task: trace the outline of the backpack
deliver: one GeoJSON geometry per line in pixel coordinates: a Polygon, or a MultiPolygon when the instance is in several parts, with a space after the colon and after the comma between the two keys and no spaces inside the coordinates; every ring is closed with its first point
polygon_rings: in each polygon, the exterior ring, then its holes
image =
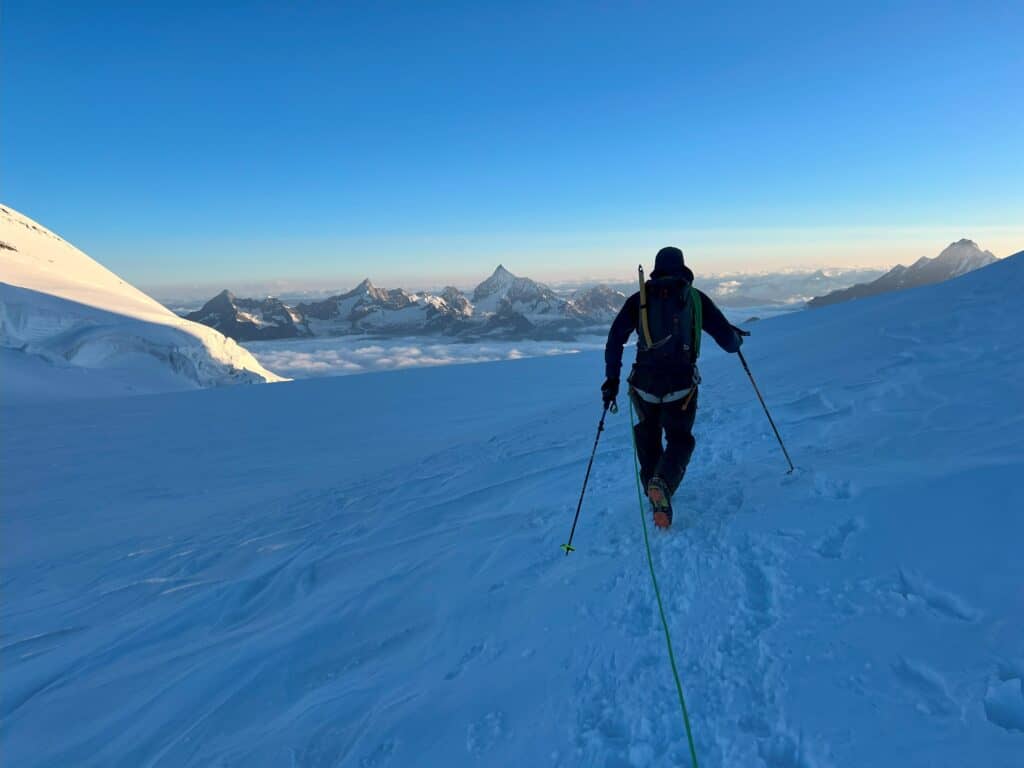
{"type": "Polygon", "coordinates": [[[640,308],[637,331],[638,338],[636,362],[629,380],[636,389],[659,398],[675,393],[683,392],[694,386],[697,380],[696,363],[699,355],[702,329],[702,305],[700,295],[687,277],[679,275],[658,278],[644,281],[641,270],[640,308]]]}

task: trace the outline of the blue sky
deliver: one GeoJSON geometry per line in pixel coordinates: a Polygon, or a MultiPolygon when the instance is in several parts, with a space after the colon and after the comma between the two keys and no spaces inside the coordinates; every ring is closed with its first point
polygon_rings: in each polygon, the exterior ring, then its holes
{"type": "Polygon", "coordinates": [[[953,238],[972,237],[1001,256],[1024,247],[1024,4],[1009,2],[804,3],[568,2],[345,3],[339,2],[62,2],[5,0],[0,28],[0,198],[58,232],[134,283],[238,283],[275,278],[344,283],[370,273],[378,282],[435,282],[483,276],[500,260],[517,272],[543,277],[631,275],[636,263],[665,243],[679,244],[699,270],[756,269],[791,264],[879,264],[934,254],[953,238]]]}

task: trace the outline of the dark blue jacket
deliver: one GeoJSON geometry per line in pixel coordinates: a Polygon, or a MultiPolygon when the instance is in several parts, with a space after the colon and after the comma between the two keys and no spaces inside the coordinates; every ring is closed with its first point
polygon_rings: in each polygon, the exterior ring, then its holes
{"type": "MultiPolygon", "coordinates": [[[[608,337],[605,351],[606,377],[612,379],[620,378],[624,344],[628,342],[630,335],[638,329],[640,299],[638,291],[628,298],[612,324],[608,337]]],[[[702,305],[703,317],[703,330],[709,334],[721,348],[730,353],[738,352],[740,340],[733,327],[714,303],[707,295],[698,290],[702,305]]]]}

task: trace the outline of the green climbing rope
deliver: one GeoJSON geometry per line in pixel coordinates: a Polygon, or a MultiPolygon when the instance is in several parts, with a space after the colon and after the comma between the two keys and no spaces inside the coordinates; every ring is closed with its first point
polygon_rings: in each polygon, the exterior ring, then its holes
{"type": "Polygon", "coordinates": [[[698,768],[698,761],[688,712],[675,658],[671,637],[655,572],[650,546],[640,478],[636,447],[635,426],[635,416],[632,398],[630,398],[630,411],[631,433],[633,438],[634,456],[634,464],[641,519],[648,564],[667,645],[669,658],[681,708],[693,768],[698,768]]]}

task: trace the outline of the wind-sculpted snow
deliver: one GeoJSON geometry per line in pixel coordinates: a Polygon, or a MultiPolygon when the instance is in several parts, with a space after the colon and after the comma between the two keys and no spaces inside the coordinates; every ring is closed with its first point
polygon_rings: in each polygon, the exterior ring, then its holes
{"type": "MultiPolygon", "coordinates": [[[[643,550],[626,411],[608,420],[571,557],[562,554],[600,409],[601,354],[582,354],[83,403],[1,408],[0,561],[0,755],[16,766],[686,766],[689,754],[643,550]]],[[[677,498],[679,524],[651,541],[702,766],[793,768],[976,766],[1018,768],[1024,749],[1024,612],[1020,611],[1024,496],[1024,345],[1018,316],[1024,261],[1019,256],[945,284],[758,323],[744,349],[799,468],[792,477],[738,361],[706,345],[695,458],[677,498]]]]}
{"type": "Polygon", "coordinates": [[[85,397],[133,392],[166,391],[231,384],[281,381],[279,377],[263,368],[243,347],[213,329],[180,318],[42,226],[9,208],[0,207],[0,240],[6,244],[0,251],[0,344],[8,373],[1,385],[5,398],[34,399],[44,392],[47,397],[85,397]],[[92,375],[86,377],[74,369],[87,369],[92,375]]]}

